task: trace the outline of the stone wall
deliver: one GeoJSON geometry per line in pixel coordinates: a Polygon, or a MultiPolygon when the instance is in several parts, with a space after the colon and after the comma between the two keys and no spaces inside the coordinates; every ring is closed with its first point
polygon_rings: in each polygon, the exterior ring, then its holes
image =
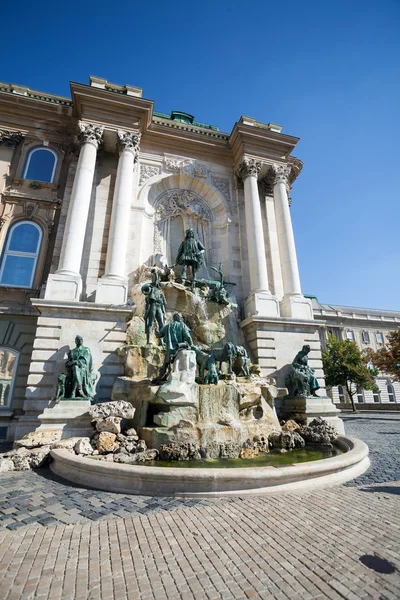
{"type": "Polygon", "coordinates": [[[28,432],[33,430],[39,425],[38,417],[48,405],[50,400],[55,394],[58,374],[65,373],[65,363],[69,349],[75,347],[75,338],[77,334],[83,337],[84,345],[90,348],[93,360],[93,368],[98,374],[96,401],[110,400],[112,387],[116,377],[123,374],[123,366],[115,350],[125,342],[126,332],[126,319],[132,313],[126,309],[88,303],[64,303],[38,300],[34,302],[40,313],[37,322],[37,326],[29,372],[24,405],[25,415],[21,418],[17,427],[16,438],[18,439],[28,432]]]}

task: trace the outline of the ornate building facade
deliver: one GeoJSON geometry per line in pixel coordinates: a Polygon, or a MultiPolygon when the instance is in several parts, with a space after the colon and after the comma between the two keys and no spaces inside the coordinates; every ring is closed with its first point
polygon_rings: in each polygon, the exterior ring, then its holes
{"type": "Polygon", "coordinates": [[[141,88],[111,84],[106,80],[91,76],[89,85],[71,83],[71,99],[42,93],[20,86],[0,84],[1,119],[0,140],[1,203],[0,208],[0,361],[8,382],[1,382],[0,438],[20,436],[36,427],[38,418],[54,394],[55,383],[76,334],[82,335],[93,354],[94,365],[99,374],[97,400],[110,399],[115,378],[123,373],[117,350],[125,341],[126,324],[131,315],[130,292],[142,264],[151,264],[159,253],[171,264],[186,229],[191,226],[206,248],[206,266],[223,264],[226,278],[235,284],[235,296],[240,309],[240,325],[263,374],[284,378],[284,368],[303,344],[311,344],[310,362],[324,390],[321,351],[319,313],[315,320],[312,301],[302,295],[288,197],[290,189],[303,165],[292,153],[299,139],[284,133],[279,125],[258,123],[253,118],[241,117],[229,135],[215,127],[195,121],[193,116],[176,111],[168,115],[155,112],[153,102],[143,98],[141,88]]]}

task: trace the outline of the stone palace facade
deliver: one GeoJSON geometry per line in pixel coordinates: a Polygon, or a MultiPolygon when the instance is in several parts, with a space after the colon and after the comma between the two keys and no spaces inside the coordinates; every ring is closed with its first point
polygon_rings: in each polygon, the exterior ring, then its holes
{"type": "Polygon", "coordinates": [[[282,133],[279,125],[259,123],[243,115],[228,135],[214,127],[194,120],[191,115],[176,111],[168,115],[155,112],[152,101],[143,98],[141,88],[111,84],[105,79],[90,77],[90,86],[71,82],[71,99],[42,93],[17,85],[0,84],[0,170],[1,174],[0,237],[0,438],[14,439],[35,428],[55,389],[56,381],[76,334],[83,336],[86,345],[92,349],[94,366],[98,373],[97,400],[110,399],[115,378],[123,373],[117,350],[125,341],[126,323],[132,315],[130,291],[143,264],[152,265],[156,254],[162,254],[171,265],[186,228],[192,227],[205,246],[207,265],[223,264],[226,279],[236,284],[234,294],[240,309],[240,325],[263,374],[282,378],[282,371],[305,342],[311,345],[310,362],[324,390],[320,330],[326,317],[335,318],[302,294],[288,196],[303,163],[292,155],[299,138],[282,133]]]}

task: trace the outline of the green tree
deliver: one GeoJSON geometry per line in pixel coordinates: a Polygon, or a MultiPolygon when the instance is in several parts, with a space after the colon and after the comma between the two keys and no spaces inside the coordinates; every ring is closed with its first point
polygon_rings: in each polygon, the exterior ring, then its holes
{"type": "Polygon", "coordinates": [[[393,376],[396,380],[400,381],[400,327],[395,331],[390,332],[387,336],[387,344],[375,352],[371,349],[368,350],[368,357],[376,368],[385,373],[393,376]]]}
{"type": "Polygon", "coordinates": [[[356,411],[353,397],[357,392],[357,388],[361,388],[375,391],[377,387],[374,380],[374,376],[377,372],[369,367],[369,357],[361,352],[356,343],[350,340],[339,340],[329,334],[328,339],[327,350],[322,355],[326,382],[327,386],[335,386],[340,385],[345,386],[351,401],[353,411],[356,411]]]}

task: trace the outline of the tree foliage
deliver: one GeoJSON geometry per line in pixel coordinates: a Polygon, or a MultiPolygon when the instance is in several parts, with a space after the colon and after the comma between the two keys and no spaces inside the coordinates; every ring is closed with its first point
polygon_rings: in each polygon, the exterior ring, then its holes
{"type": "Polygon", "coordinates": [[[397,331],[391,331],[387,336],[388,343],[384,345],[384,347],[374,352],[371,348],[368,351],[368,357],[376,368],[388,375],[392,375],[396,380],[400,381],[400,326],[397,331]]]}
{"type": "Polygon", "coordinates": [[[361,388],[375,391],[377,387],[374,380],[374,375],[377,373],[369,367],[370,358],[365,354],[362,353],[355,342],[350,340],[339,340],[330,334],[328,338],[327,350],[322,355],[326,382],[327,386],[334,386],[341,385],[345,387],[350,398],[353,410],[355,412],[354,396],[357,392],[357,388],[361,388]]]}

